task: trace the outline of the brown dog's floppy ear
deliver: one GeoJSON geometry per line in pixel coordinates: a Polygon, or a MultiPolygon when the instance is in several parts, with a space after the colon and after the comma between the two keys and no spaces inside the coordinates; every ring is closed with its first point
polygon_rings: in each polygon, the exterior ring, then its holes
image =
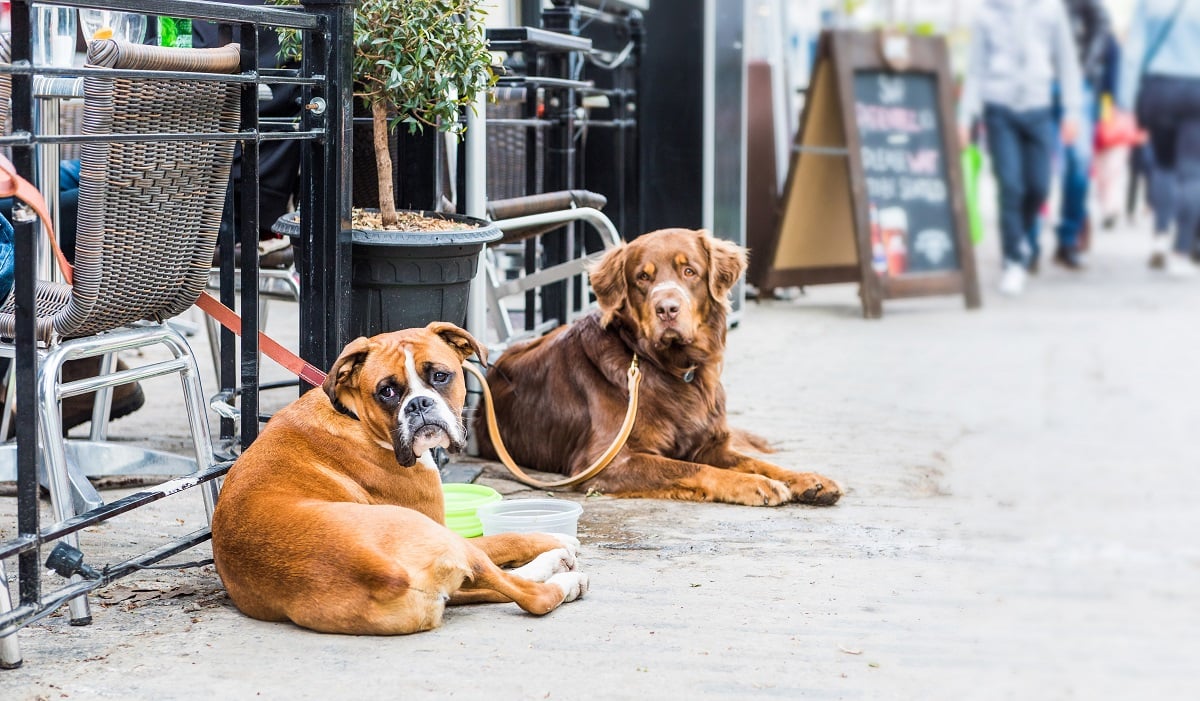
{"type": "Polygon", "coordinates": [[[589,272],[589,281],[602,313],[601,326],[608,326],[614,316],[625,304],[627,289],[625,266],[627,245],[622,243],[618,247],[608,250],[589,272]]]}
{"type": "Polygon", "coordinates": [[[712,299],[726,308],[730,308],[728,294],[747,267],[747,250],[731,242],[714,237],[704,230],[699,230],[702,244],[707,250],[709,258],[709,289],[712,299]]]}
{"type": "Polygon", "coordinates": [[[365,337],[358,337],[349,343],[335,362],[327,375],[322,387],[333,403],[338,401],[338,388],[346,385],[353,381],[354,377],[364,361],[369,350],[370,340],[365,337]]]}
{"type": "Polygon", "coordinates": [[[487,352],[470,333],[451,323],[436,321],[429,324],[426,329],[439,336],[449,345],[459,353],[461,360],[465,360],[473,354],[477,356],[482,364],[486,365],[487,359],[487,352]]]}

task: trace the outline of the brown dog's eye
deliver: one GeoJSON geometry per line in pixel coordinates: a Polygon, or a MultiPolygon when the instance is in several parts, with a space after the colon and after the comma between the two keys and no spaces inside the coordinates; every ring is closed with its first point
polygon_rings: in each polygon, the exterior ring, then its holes
{"type": "Polygon", "coordinates": [[[395,388],[390,385],[384,385],[376,392],[380,399],[387,400],[395,399],[397,395],[395,388]]]}
{"type": "Polygon", "coordinates": [[[691,267],[685,267],[683,270],[683,275],[686,277],[693,277],[697,275],[696,271],[691,267]]]}
{"type": "Polygon", "coordinates": [[[637,280],[644,282],[647,282],[651,280],[651,276],[644,271],[638,273],[637,280]]]}
{"type": "Polygon", "coordinates": [[[432,374],[432,380],[434,384],[444,384],[449,381],[451,377],[450,373],[441,371],[437,371],[432,374]]]}

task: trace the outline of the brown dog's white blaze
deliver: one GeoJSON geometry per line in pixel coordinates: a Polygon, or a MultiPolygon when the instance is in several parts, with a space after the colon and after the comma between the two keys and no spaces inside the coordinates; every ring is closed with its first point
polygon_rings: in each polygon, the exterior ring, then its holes
{"type": "Polygon", "coordinates": [[[670,230],[684,232],[692,239],[684,250],[663,250],[638,239],[608,252],[591,272],[590,280],[602,314],[602,325],[607,327],[615,318],[637,326],[641,338],[649,339],[657,350],[693,344],[712,304],[723,310],[729,310],[728,293],[746,268],[746,250],[734,244],[713,237],[706,231],[670,230]]]}

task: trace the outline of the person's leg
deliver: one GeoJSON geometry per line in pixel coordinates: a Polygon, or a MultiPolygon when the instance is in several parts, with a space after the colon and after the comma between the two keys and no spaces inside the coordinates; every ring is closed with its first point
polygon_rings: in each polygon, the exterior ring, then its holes
{"type": "Polygon", "coordinates": [[[1179,86],[1176,80],[1155,76],[1146,77],[1138,98],[1137,113],[1139,121],[1149,134],[1151,159],[1154,163],[1148,175],[1148,198],[1154,213],[1154,233],[1150,263],[1151,268],[1165,268],[1171,240],[1169,233],[1177,218],[1179,195],[1177,191],[1176,146],[1178,131],[1178,96],[1179,86]]]}
{"type": "Polygon", "coordinates": [[[987,142],[998,190],[999,218],[1002,252],[1006,264],[1025,265],[1025,256],[1023,242],[1025,234],[1021,207],[1025,196],[1017,132],[1014,121],[1015,113],[1004,107],[989,105],[985,109],[984,118],[987,142]]]}
{"type": "Polygon", "coordinates": [[[60,246],[69,261],[74,261],[77,225],[78,191],[80,181],[81,163],[77,160],[65,160],[60,162],[59,179],[60,196],[59,221],[58,233],[60,246]]]}
{"type": "Polygon", "coordinates": [[[1064,264],[1074,261],[1073,255],[1080,249],[1080,235],[1087,222],[1087,202],[1093,153],[1095,98],[1090,86],[1085,82],[1083,91],[1084,103],[1076,137],[1073,143],[1065,147],[1062,180],[1059,222],[1056,232],[1058,247],[1055,259],[1064,264]]]}
{"type": "Polygon", "coordinates": [[[1027,243],[1030,249],[1030,261],[1036,261],[1040,255],[1040,247],[1036,237],[1039,230],[1036,224],[1049,193],[1052,165],[1056,144],[1057,125],[1050,108],[1022,112],[1020,137],[1022,177],[1024,182],[1024,195],[1021,205],[1022,228],[1027,236],[1027,243]]]}
{"type": "Polygon", "coordinates": [[[1180,258],[1189,262],[1195,246],[1197,227],[1200,223],[1200,80],[1187,81],[1185,100],[1177,133],[1175,162],[1176,172],[1177,202],[1176,206],[1177,224],[1173,251],[1180,258]]]}

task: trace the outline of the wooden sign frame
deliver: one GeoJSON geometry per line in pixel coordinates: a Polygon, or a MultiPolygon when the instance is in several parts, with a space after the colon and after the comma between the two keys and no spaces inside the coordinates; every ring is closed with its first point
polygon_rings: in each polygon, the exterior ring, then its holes
{"type": "Polygon", "coordinates": [[[969,235],[947,46],[942,38],[880,32],[826,31],[820,37],[813,73],[793,149],[779,219],[769,250],[771,265],[758,284],[762,289],[859,281],[864,317],[881,318],[883,299],[933,295],[962,294],[969,310],[981,306],[972,241],[969,235]],[[935,84],[937,113],[957,262],[955,270],[889,276],[878,274],[872,266],[871,215],[862,155],[862,142],[855,116],[855,75],[860,72],[931,75],[935,84]]]}

